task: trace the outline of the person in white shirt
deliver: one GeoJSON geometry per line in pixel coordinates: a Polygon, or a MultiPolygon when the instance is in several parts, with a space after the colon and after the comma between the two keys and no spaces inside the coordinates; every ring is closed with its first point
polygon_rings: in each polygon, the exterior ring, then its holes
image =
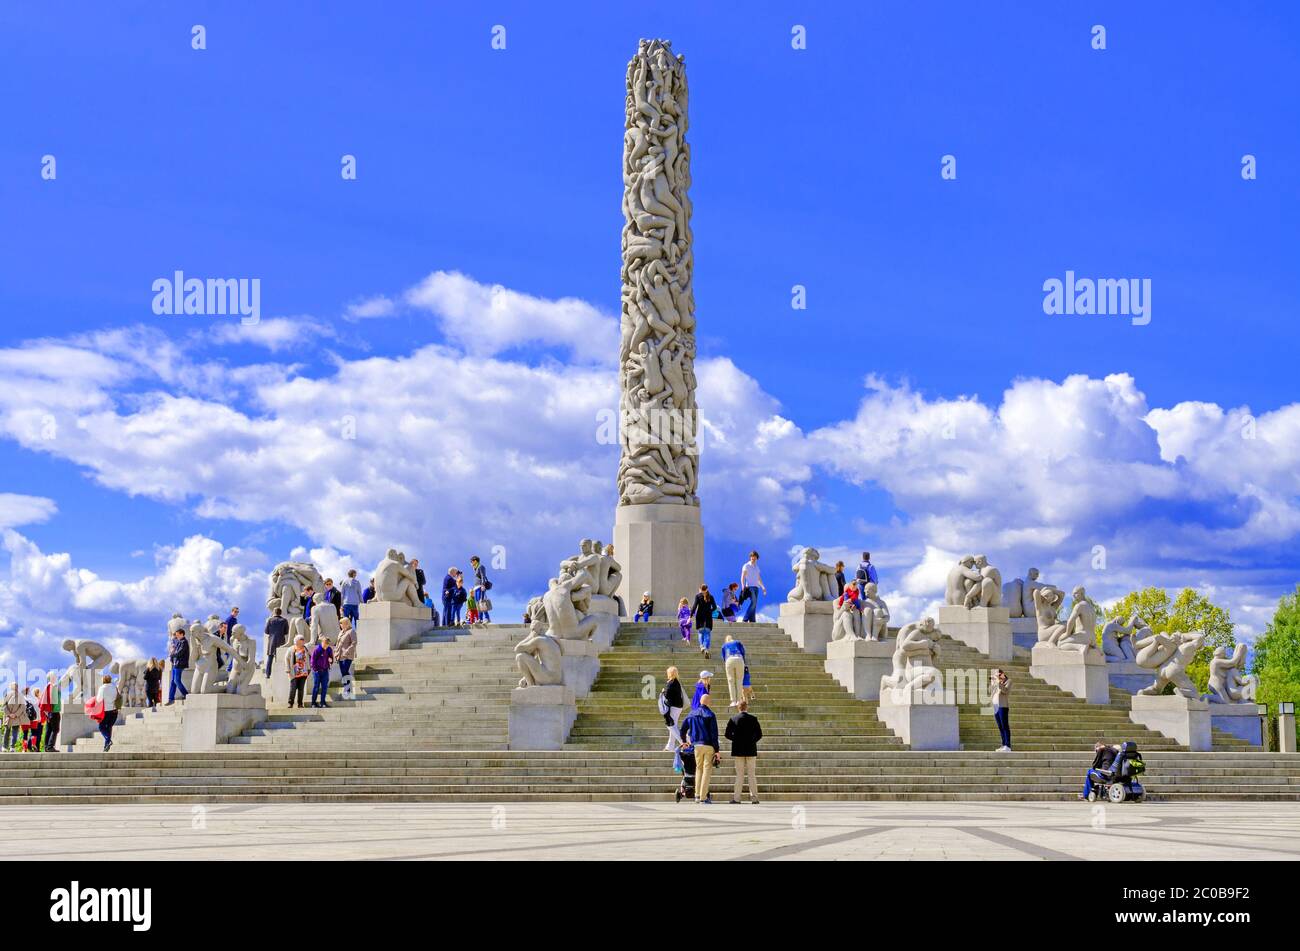
{"type": "Polygon", "coordinates": [[[100,724],[99,730],[104,738],[104,752],[108,752],[112,745],[112,731],[117,719],[118,713],[117,707],[118,691],[113,684],[110,676],[106,674],[96,696],[103,704],[104,712],[100,724]]]}
{"type": "Polygon", "coordinates": [[[761,573],[758,565],[759,555],[757,551],[751,551],[748,560],[742,567],[740,584],[742,591],[737,607],[742,604],[746,605],[745,614],[743,620],[753,624],[756,620],[757,605],[759,593],[766,594],[766,589],[761,577],[761,573]]]}

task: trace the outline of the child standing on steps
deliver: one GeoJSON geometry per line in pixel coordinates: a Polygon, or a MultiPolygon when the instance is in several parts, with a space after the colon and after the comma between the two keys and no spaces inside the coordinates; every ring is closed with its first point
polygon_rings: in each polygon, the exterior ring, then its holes
{"type": "Polygon", "coordinates": [[[679,600],[678,618],[682,641],[689,644],[691,637],[691,627],[692,615],[687,599],[684,597],[679,600]]]}

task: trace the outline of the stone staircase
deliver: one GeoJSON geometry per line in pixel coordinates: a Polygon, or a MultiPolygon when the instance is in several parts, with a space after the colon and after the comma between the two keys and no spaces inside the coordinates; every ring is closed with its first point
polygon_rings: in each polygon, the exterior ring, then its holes
{"type": "Polygon", "coordinates": [[[721,624],[715,629],[710,659],[700,655],[697,642],[685,646],[676,628],[650,623],[623,623],[615,646],[601,654],[601,671],[589,695],[578,703],[578,713],[567,747],[574,750],[659,749],[667,742],[667,730],[654,702],[666,678],[666,667],[677,665],[689,700],[701,670],[708,668],[716,675],[712,684],[713,708],[723,726],[731,713],[720,648],[729,630],[741,640],[749,657],[754,695],[754,712],[762,717],[764,736],[760,749],[765,752],[819,749],[899,751],[905,749],[899,739],[877,718],[875,702],[856,701],[824,671],[823,659],[800,650],[777,624],[721,624]],[[649,699],[645,699],[646,677],[654,678],[649,699]]]}
{"type": "Polygon", "coordinates": [[[450,628],[433,629],[383,659],[362,660],[354,667],[357,700],[341,701],[334,687],[329,709],[270,709],[268,718],[232,741],[230,745],[257,750],[329,751],[504,750],[507,745],[509,697],[519,678],[514,665],[514,646],[527,633],[523,625],[497,625],[472,631],[450,628]]]}
{"type": "MultiPolygon", "coordinates": [[[[552,753],[505,750],[514,644],[525,634],[521,625],[473,631],[436,630],[388,657],[358,662],[359,699],[324,711],[273,711],[267,720],[215,753],[180,753],[166,745],[177,707],[127,719],[111,753],[90,752],[0,755],[0,803],[400,802],[665,801],[677,784],[654,700],[668,664],[678,665],[688,691],[702,666],[714,669],[717,713],[726,719],[726,685],[717,650],[729,628],[718,626],[711,659],[681,645],[672,626],[623,624],[617,643],[602,654],[602,671],[580,709],[567,748],[552,753]]],[[[1110,705],[1089,705],[1029,676],[1027,657],[1004,664],[1016,683],[1011,714],[1016,753],[996,753],[997,733],[991,717],[973,706],[960,712],[963,751],[912,753],[876,719],[874,703],[855,701],[824,672],[822,658],[803,653],[774,625],[735,625],[751,657],[756,713],[764,722],[759,781],[764,801],[1063,800],[1078,793],[1095,738],[1136,740],[1144,752],[1150,798],[1191,800],[1300,799],[1300,756],[1254,752],[1241,740],[1216,734],[1229,752],[1191,753],[1127,720],[1127,695],[1115,691],[1110,705]]],[[[983,677],[994,664],[964,645],[947,640],[940,645],[941,666],[977,669],[983,677]]],[[[725,756],[715,781],[715,800],[729,799],[732,769],[725,756]]]]}
{"type": "MultiPolygon", "coordinates": [[[[1142,752],[1181,749],[1175,741],[1133,722],[1129,716],[1131,695],[1112,686],[1109,704],[1092,704],[1031,676],[1028,651],[1007,662],[993,662],[974,648],[944,636],[938,644],[938,664],[943,671],[976,669],[981,683],[987,683],[992,669],[1004,668],[1012,682],[1010,717],[1013,746],[1016,751],[1088,750],[1098,741],[1110,743],[1133,740],[1142,752]]],[[[964,749],[996,749],[1001,742],[994,718],[976,705],[967,704],[959,706],[959,734],[964,749]]],[[[1260,748],[1222,731],[1214,730],[1215,751],[1258,752],[1260,748]]]]}
{"type": "MultiPolygon", "coordinates": [[[[113,730],[113,752],[126,751],[170,751],[179,749],[181,703],[170,706],[160,705],[157,710],[129,708],[119,711],[119,718],[113,730]]],[[[72,744],[72,752],[89,753],[102,751],[103,737],[97,732],[90,736],[79,739],[72,744]]]]}

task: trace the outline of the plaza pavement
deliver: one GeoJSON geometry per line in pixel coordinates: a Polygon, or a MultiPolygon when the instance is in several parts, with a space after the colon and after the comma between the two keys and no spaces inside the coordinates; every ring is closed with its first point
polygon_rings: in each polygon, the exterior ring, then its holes
{"type": "Polygon", "coordinates": [[[591,804],[362,804],[163,806],[0,806],[0,852],[9,856],[59,860],[337,860],[341,859],[416,860],[507,859],[511,860],[656,859],[691,854],[717,860],[1081,860],[1109,859],[1218,860],[1300,860],[1300,803],[1148,803],[1117,806],[1081,803],[841,803],[730,805],[723,801],[711,806],[664,803],[591,804]]]}

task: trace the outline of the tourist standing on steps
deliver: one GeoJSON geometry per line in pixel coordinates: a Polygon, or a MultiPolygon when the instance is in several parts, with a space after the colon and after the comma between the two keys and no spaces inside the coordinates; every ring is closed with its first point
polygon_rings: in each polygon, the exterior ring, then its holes
{"type": "Polygon", "coordinates": [[[3,709],[3,748],[6,753],[13,751],[13,747],[18,744],[23,729],[29,721],[26,710],[27,706],[25,699],[19,690],[18,685],[15,681],[5,695],[3,709]]]}
{"type": "Polygon", "coordinates": [[[178,688],[183,701],[187,697],[188,691],[183,681],[183,673],[189,666],[189,642],[182,628],[174,632],[169,652],[169,658],[171,669],[168,700],[166,705],[173,705],[175,697],[178,688]]]}
{"type": "Polygon", "coordinates": [[[679,600],[677,613],[682,642],[690,644],[691,636],[691,625],[692,615],[687,599],[684,597],[679,600]]]}
{"type": "Polygon", "coordinates": [[[359,609],[363,596],[363,590],[355,568],[348,570],[348,577],[341,587],[342,603],[342,614],[351,621],[351,625],[354,629],[359,621],[359,609]]]}
{"type": "Polygon", "coordinates": [[[759,555],[757,551],[751,551],[748,560],[742,567],[740,585],[742,593],[738,603],[747,604],[743,620],[753,624],[756,620],[759,593],[766,594],[766,589],[761,576],[761,572],[758,565],[759,555]]]}
{"type": "Polygon", "coordinates": [[[455,579],[455,586],[453,590],[453,616],[451,626],[460,626],[462,618],[462,610],[468,598],[468,591],[464,586],[463,575],[458,569],[455,579]]]}
{"type": "Polygon", "coordinates": [[[155,658],[150,658],[144,674],[146,698],[147,705],[155,710],[160,700],[162,671],[162,664],[155,658]]]}
{"type": "Polygon", "coordinates": [[[692,710],[697,709],[701,704],[701,698],[711,692],[711,682],[714,675],[711,671],[703,670],[700,674],[694,692],[691,705],[692,710]]]}
{"type": "Polygon", "coordinates": [[[846,584],[846,578],[844,573],[845,565],[844,561],[837,561],[835,567],[835,577],[838,591],[837,596],[842,596],[844,592],[846,584]]]}
{"type": "Polygon", "coordinates": [[[858,583],[858,588],[861,592],[867,583],[879,583],[878,574],[876,568],[870,561],[870,552],[864,551],[862,554],[862,560],[855,573],[855,579],[858,583]]]}
{"type": "Polygon", "coordinates": [[[334,586],[333,579],[327,578],[324,582],[324,587],[322,592],[325,596],[324,599],[332,605],[336,614],[336,618],[343,617],[341,592],[334,586]]]}
{"type": "Polygon", "coordinates": [[[471,569],[474,574],[475,583],[472,593],[477,602],[482,623],[490,623],[490,608],[486,607],[484,603],[488,603],[488,593],[493,586],[486,574],[486,570],[479,556],[475,555],[470,558],[471,569]]]}
{"type": "Polygon", "coordinates": [[[356,633],[349,619],[344,618],[341,624],[341,630],[336,657],[340,666],[341,682],[341,697],[345,700],[353,700],[354,696],[352,666],[356,656],[356,633]]]}
{"type": "Polygon", "coordinates": [[[417,597],[419,601],[423,603],[426,599],[426,585],[427,579],[426,574],[420,566],[418,558],[416,559],[411,559],[409,565],[415,575],[417,587],[417,597]]]}
{"type": "Polygon", "coordinates": [[[453,566],[448,568],[447,573],[444,577],[442,584],[442,626],[452,626],[452,619],[454,612],[454,593],[456,585],[456,568],[453,566]]]}
{"type": "Polygon", "coordinates": [[[731,635],[727,635],[721,652],[724,663],[724,670],[727,680],[730,701],[729,706],[736,707],[744,698],[744,676],[747,664],[747,658],[743,644],[731,635]]]}
{"type": "Polygon", "coordinates": [[[274,659],[279,649],[288,642],[289,626],[287,619],[283,618],[281,608],[276,607],[272,617],[268,619],[264,629],[267,646],[267,653],[265,669],[266,677],[270,678],[274,659]]]}
{"type": "MultiPolygon", "coordinates": [[[[368,585],[362,592],[362,604],[369,603],[375,599],[376,593],[376,586],[374,578],[370,578],[368,585]]],[[[438,620],[435,616],[435,622],[438,620]]]]}
{"type": "Polygon", "coordinates": [[[104,738],[103,752],[108,752],[112,745],[112,733],[118,716],[119,694],[117,688],[113,685],[111,676],[105,674],[102,679],[102,683],[96,695],[103,705],[103,715],[100,722],[99,731],[104,738]]]}
{"type": "Polygon", "coordinates": [[[316,708],[328,708],[327,693],[334,654],[329,637],[323,637],[312,650],[311,665],[313,676],[313,689],[311,707],[316,708]]]}
{"type": "Polygon", "coordinates": [[[1009,722],[1009,694],[1011,690],[1010,679],[1003,669],[996,669],[991,673],[990,686],[994,715],[1001,737],[1001,745],[997,752],[1011,752],[1011,736],[1009,722]]]}
{"type": "Polygon", "coordinates": [[[738,583],[733,582],[726,586],[723,592],[723,599],[720,613],[723,619],[728,623],[735,622],[739,604],[737,595],[737,591],[739,587],[738,583]]]}
{"type": "Polygon", "coordinates": [[[286,670],[290,679],[289,707],[293,709],[296,696],[298,708],[302,709],[303,703],[306,679],[311,671],[312,663],[311,652],[307,649],[304,635],[297,635],[293,646],[286,652],[286,670]]]}
{"type": "Polygon", "coordinates": [[[679,722],[685,706],[684,691],[680,682],[678,667],[670,666],[666,672],[667,680],[661,695],[661,709],[668,729],[669,739],[664,751],[674,751],[682,744],[682,737],[679,727],[679,722]]]}
{"type": "Polygon", "coordinates": [[[735,782],[731,804],[740,804],[746,773],[748,776],[750,802],[754,805],[760,803],[756,778],[757,744],[762,737],[762,731],[758,719],[748,712],[748,701],[740,700],[738,712],[728,721],[724,736],[732,742],[731,755],[735,763],[735,782]]]}
{"type": "Polygon", "coordinates": [[[717,605],[706,584],[702,584],[694,600],[692,611],[694,623],[699,635],[700,649],[705,658],[708,658],[711,645],[711,637],[714,615],[717,605]]]}
{"type": "MultiPolygon", "coordinates": [[[[61,723],[62,693],[57,673],[52,672],[48,674],[48,681],[45,688],[45,709],[47,716],[44,749],[53,752],[58,752],[57,740],[61,723]]],[[[156,710],[157,701],[155,700],[154,705],[156,710]]],[[[161,674],[161,666],[159,666],[159,674],[161,674]]]]}
{"type": "Polygon", "coordinates": [[[709,789],[713,768],[719,764],[718,750],[720,745],[717,719],[710,707],[710,697],[706,694],[701,697],[700,706],[687,717],[684,724],[684,731],[694,748],[697,771],[696,790],[696,803],[712,804],[709,789]]]}

